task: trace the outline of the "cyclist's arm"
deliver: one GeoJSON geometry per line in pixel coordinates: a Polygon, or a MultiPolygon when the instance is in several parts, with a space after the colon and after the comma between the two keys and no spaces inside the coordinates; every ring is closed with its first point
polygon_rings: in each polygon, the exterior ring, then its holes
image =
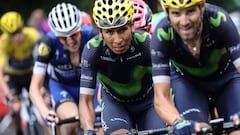
{"type": "Polygon", "coordinates": [[[154,102],[155,108],[157,112],[163,120],[169,124],[169,125],[173,125],[174,121],[181,118],[180,115],[175,107],[173,103],[171,94],[170,93],[170,83],[166,82],[162,82],[158,83],[155,83],[154,86],[154,94],[155,92],[154,98],[154,102]]]}
{"type": "Polygon", "coordinates": [[[7,83],[4,76],[4,67],[0,65],[0,88],[2,91],[5,97],[6,97],[11,100],[12,99],[12,95],[7,83]]]}
{"type": "Polygon", "coordinates": [[[37,108],[41,113],[44,119],[45,118],[46,118],[49,112],[49,110],[46,104],[45,103],[41,93],[41,88],[42,88],[45,76],[40,74],[33,74],[30,86],[30,92],[29,90],[30,98],[32,102],[37,108]]]}
{"type": "Polygon", "coordinates": [[[102,91],[101,86],[102,88],[100,81],[99,83],[97,97],[98,102],[100,105],[102,101],[101,94],[101,89],[102,91]]]}
{"type": "Polygon", "coordinates": [[[84,130],[93,130],[94,128],[95,117],[94,106],[93,99],[94,101],[94,96],[92,95],[84,94],[80,94],[79,112],[80,114],[81,124],[84,130]]]}

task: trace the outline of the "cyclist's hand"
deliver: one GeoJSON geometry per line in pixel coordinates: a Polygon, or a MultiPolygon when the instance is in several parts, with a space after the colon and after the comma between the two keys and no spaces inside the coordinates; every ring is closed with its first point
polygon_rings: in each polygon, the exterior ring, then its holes
{"type": "Polygon", "coordinates": [[[59,121],[59,119],[56,114],[55,111],[51,110],[50,110],[46,118],[45,119],[45,124],[47,125],[51,125],[51,123],[58,123],[59,121]]]}
{"type": "Polygon", "coordinates": [[[236,113],[230,116],[230,118],[234,123],[234,124],[238,126],[239,124],[240,126],[240,112],[236,113]]]}
{"type": "Polygon", "coordinates": [[[84,135],[96,135],[96,132],[93,130],[85,130],[84,133],[84,135]]]}
{"type": "Polygon", "coordinates": [[[190,120],[181,119],[179,120],[178,121],[174,123],[173,128],[173,134],[176,135],[192,135],[190,134],[195,133],[197,132],[196,129],[196,124],[197,122],[190,120]]]}

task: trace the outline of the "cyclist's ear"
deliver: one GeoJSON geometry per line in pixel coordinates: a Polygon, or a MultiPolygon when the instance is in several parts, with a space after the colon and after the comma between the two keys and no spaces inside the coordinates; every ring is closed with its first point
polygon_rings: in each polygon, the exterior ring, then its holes
{"type": "Polygon", "coordinates": [[[133,33],[135,31],[133,23],[130,23],[131,32],[133,33]]]}
{"type": "Polygon", "coordinates": [[[102,33],[102,29],[101,28],[97,28],[99,33],[102,33]]]}
{"type": "Polygon", "coordinates": [[[202,3],[200,4],[200,8],[202,15],[205,9],[205,6],[206,0],[202,0],[202,3]]]}

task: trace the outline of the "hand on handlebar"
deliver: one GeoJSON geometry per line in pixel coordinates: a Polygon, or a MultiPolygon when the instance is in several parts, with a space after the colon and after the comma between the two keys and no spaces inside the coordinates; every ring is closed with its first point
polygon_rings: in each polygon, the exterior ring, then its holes
{"type": "Polygon", "coordinates": [[[200,132],[202,128],[208,126],[208,124],[206,123],[198,122],[190,120],[180,119],[176,121],[173,126],[173,134],[176,135],[191,135],[189,134],[200,132]]]}
{"type": "Polygon", "coordinates": [[[196,122],[194,121],[182,119],[180,119],[176,121],[173,126],[173,134],[176,135],[191,135],[189,134],[194,133],[196,132],[195,127],[196,122]]]}
{"type": "Polygon", "coordinates": [[[238,126],[240,125],[240,112],[239,112],[237,113],[236,113],[230,116],[230,118],[234,123],[237,127],[238,126]]]}
{"type": "Polygon", "coordinates": [[[55,111],[51,110],[50,110],[46,118],[45,119],[45,124],[47,125],[51,125],[53,123],[58,123],[59,121],[59,119],[56,114],[55,111]]]}

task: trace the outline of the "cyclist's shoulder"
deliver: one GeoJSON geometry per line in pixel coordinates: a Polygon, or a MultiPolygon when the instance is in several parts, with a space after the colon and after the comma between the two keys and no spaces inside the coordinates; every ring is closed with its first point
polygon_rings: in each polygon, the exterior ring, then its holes
{"type": "Polygon", "coordinates": [[[214,4],[208,3],[206,3],[205,8],[205,12],[218,13],[220,12],[218,11],[226,12],[227,13],[225,9],[222,7],[214,4]]]}
{"type": "Polygon", "coordinates": [[[96,35],[89,40],[86,45],[86,48],[90,49],[91,48],[98,48],[103,45],[104,46],[105,46],[104,39],[98,34],[96,35]]]}
{"type": "Polygon", "coordinates": [[[204,19],[211,23],[214,21],[217,22],[223,22],[221,21],[227,22],[228,19],[226,19],[230,17],[228,12],[223,8],[217,5],[213,5],[213,4],[206,3],[205,10],[203,15],[203,19],[204,19]]]}
{"type": "Polygon", "coordinates": [[[142,43],[148,41],[150,38],[151,40],[151,34],[145,31],[136,29],[133,33],[132,38],[133,36],[134,41],[139,44],[140,43],[142,43]]]}
{"type": "Polygon", "coordinates": [[[27,40],[31,40],[36,41],[40,39],[40,34],[35,28],[29,27],[24,27],[23,30],[23,32],[26,38],[24,39],[27,40]]]}
{"type": "Polygon", "coordinates": [[[7,33],[3,33],[2,35],[1,33],[0,40],[0,44],[1,42],[0,47],[2,47],[7,44],[9,44],[9,38],[10,38],[8,34],[7,33]]]}

